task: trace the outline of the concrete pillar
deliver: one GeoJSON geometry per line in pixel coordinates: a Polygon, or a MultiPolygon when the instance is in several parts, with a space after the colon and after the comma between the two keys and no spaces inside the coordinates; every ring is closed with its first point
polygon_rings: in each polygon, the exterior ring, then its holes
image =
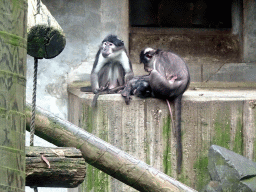
{"type": "Polygon", "coordinates": [[[254,0],[244,0],[243,3],[243,18],[244,16],[243,23],[243,49],[244,47],[243,54],[243,58],[245,62],[255,62],[256,60],[256,24],[255,26],[256,20],[256,1],[254,0]]]}
{"type": "Polygon", "coordinates": [[[123,40],[128,52],[129,48],[128,46],[129,44],[129,1],[127,0],[121,0],[123,1],[117,0],[102,0],[101,3],[101,23],[102,27],[101,38],[102,39],[107,35],[110,33],[116,34],[119,38],[123,40]]]}

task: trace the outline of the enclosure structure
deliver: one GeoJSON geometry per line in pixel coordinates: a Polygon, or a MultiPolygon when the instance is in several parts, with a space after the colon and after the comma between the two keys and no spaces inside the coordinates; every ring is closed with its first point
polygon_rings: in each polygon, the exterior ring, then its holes
{"type": "MultiPolygon", "coordinates": [[[[75,2],[66,0],[59,0],[53,1],[47,0],[43,0],[43,2],[63,29],[66,35],[67,45],[65,49],[61,55],[53,60],[43,60],[41,70],[39,67],[39,80],[41,84],[38,99],[49,110],[55,110],[57,114],[66,117],[67,101],[66,85],[73,82],[88,81],[96,52],[103,38],[110,33],[116,34],[124,41],[130,55],[134,71],[136,75],[144,74],[144,69],[139,63],[139,52],[147,46],[169,50],[169,49],[178,54],[187,62],[190,70],[192,82],[208,83],[207,85],[213,81],[229,81],[233,82],[242,81],[255,81],[254,70],[255,72],[255,49],[253,45],[255,41],[254,28],[255,1],[251,0],[228,0],[225,5],[219,0],[215,2],[194,0],[188,1],[183,0],[179,1],[183,8],[178,18],[192,15],[190,19],[202,18],[201,23],[192,21],[190,25],[186,24],[180,26],[161,24],[162,19],[169,16],[165,14],[158,16],[161,9],[159,6],[169,8],[172,4],[170,3],[166,5],[167,0],[142,0],[136,1],[132,0],[120,1],[79,0],[75,2]],[[242,71],[247,69],[252,73],[248,75],[242,71]],[[49,98],[47,101],[43,100],[45,97],[49,98]],[[203,7],[201,12],[197,9],[203,7]],[[153,20],[153,24],[147,22],[153,20]],[[201,15],[206,15],[206,19],[201,15]],[[56,71],[55,75],[51,71],[56,71]]],[[[32,84],[30,80],[32,73],[28,72],[28,87],[32,84]]],[[[29,69],[33,60],[29,57],[29,69]]],[[[180,7],[180,4],[174,6],[180,7]]]]}
{"type": "MultiPolygon", "coordinates": [[[[196,84],[191,83],[191,88],[208,86],[223,87],[231,87],[226,82],[233,82],[232,87],[255,88],[255,46],[255,24],[254,26],[256,3],[252,0],[238,0],[228,1],[222,6],[222,1],[216,1],[215,5],[208,1],[178,1],[182,4],[176,4],[172,1],[163,0],[159,1],[142,0],[136,1],[131,0],[121,1],[116,0],[112,1],[104,0],[99,1],[83,0],[74,1],[62,0],[51,1],[49,0],[42,0],[62,27],[67,36],[67,48],[60,57],[53,61],[43,61],[45,68],[41,69],[42,78],[47,86],[41,86],[50,96],[56,98],[57,107],[65,109],[67,97],[66,90],[63,85],[66,83],[66,72],[69,72],[68,82],[88,80],[93,62],[98,46],[106,34],[113,33],[117,34],[126,44],[126,46],[129,50],[135,74],[139,75],[144,73],[142,65],[138,64],[138,55],[141,49],[147,46],[150,46],[155,48],[170,49],[180,55],[188,64],[191,74],[192,82],[200,82],[196,84]],[[182,8],[175,20],[169,19],[170,23],[164,23],[165,18],[170,18],[164,9],[167,9],[174,5],[182,8]],[[51,73],[43,72],[55,66],[57,66],[54,82],[52,82],[51,73]],[[220,13],[217,18],[212,17],[213,13],[220,13]],[[184,19],[186,15],[191,15],[188,19],[184,19]],[[71,68],[65,69],[66,64],[71,68]],[[221,14],[228,14],[228,17],[221,14]],[[151,10],[153,6],[156,10],[151,10]],[[180,25],[180,20],[184,21],[180,25]],[[140,17],[136,16],[136,12],[140,17]]],[[[75,115],[79,116],[81,111],[78,110],[82,101],[78,99],[75,105],[70,105],[70,115],[75,115]]],[[[82,120],[72,118],[69,119],[77,124],[81,124],[82,120]]],[[[252,99],[247,101],[251,106],[251,113],[254,109],[252,99]]],[[[113,114],[116,115],[121,113],[119,106],[113,114]]],[[[161,106],[160,111],[165,110],[165,104],[155,104],[161,106]]],[[[207,106],[212,105],[210,100],[203,103],[207,106]]],[[[244,108],[246,102],[242,102],[239,110],[244,108]]],[[[247,154],[246,150],[250,148],[244,147],[242,153],[247,154]]],[[[193,118],[200,119],[200,113],[193,118]]],[[[239,116],[245,117],[246,111],[239,116]]],[[[252,127],[255,123],[249,123],[248,126],[252,127]]],[[[42,95],[46,92],[39,93],[39,99],[42,95]]],[[[142,104],[140,100],[139,105],[143,110],[142,104]]],[[[253,143],[255,139],[251,139],[249,143],[253,143]]],[[[71,97],[73,93],[70,91],[69,96],[71,97]]],[[[146,123],[139,122],[142,124],[146,127],[146,123]]],[[[243,143],[249,140],[244,138],[243,143]]],[[[199,108],[206,109],[204,105],[199,108]]],[[[108,180],[104,177],[101,181],[108,180]]],[[[126,123],[130,126],[130,120],[126,123]]],[[[212,127],[212,123],[206,123],[212,127]]],[[[139,112],[142,114],[147,110],[139,112]]],[[[139,147],[132,149],[136,151],[139,147]]],[[[250,147],[251,155],[253,150],[250,147]]],[[[201,122],[197,121],[193,125],[201,122]]],[[[203,121],[202,125],[207,125],[203,121]]],[[[132,108],[130,113],[133,113],[132,108]]]]}
{"type": "MultiPolygon", "coordinates": [[[[242,77],[245,79],[254,80],[252,74],[248,79],[241,71],[245,68],[247,64],[253,64],[253,59],[243,60],[244,51],[247,46],[252,58],[255,52],[253,47],[254,37],[253,33],[254,25],[250,25],[254,20],[255,1],[251,0],[243,1],[241,0],[227,1],[227,5],[223,6],[220,1],[216,1],[217,12],[223,12],[227,14],[229,23],[225,26],[217,28],[183,27],[161,26],[140,24],[135,26],[132,22],[132,17],[136,16],[133,10],[137,11],[136,5],[140,5],[139,13],[140,17],[134,17],[138,20],[143,18],[152,21],[151,16],[141,11],[145,9],[144,5],[152,6],[150,0],[129,1],[85,0],[70,1],[66,0],[42,0],[42,1],[62,28],[65,33],[66,39],[66,47],[60,55],[52,60],[42,60],[38,72],[38,78],[40,85],[38,88],[38,103],[43,107],[54,112],[63,118],[67,118],[67,96],[66,85],[75,82],[89,80],[89,75],[91,71],[95,55],[102,39],[109,33],[117,34],[124,41],[129,53],[132,61],[135,74],[139,75],[144,73],[142,65],[139,65],[138,58],[139,51],[148,46],[165,49],[170,49],[183,57],[188,64],[191,72],[192,82],[219,81],[226,80],[217,75],[232,70],[237,74],[232,76],[232,81],[242,77]],[[198,50],[202,53],[198,57],[193,53],[198,50]],[[209,55],[203,59],[204,51],[209,55]],[[214,54],[220,55],[219,60],[214,54]],[[229,59],[225,59],[225,55],[228,55],[229,59]],[[247,40],[243,37],[251,38],[247,40]]],[[[27,91],[28,95],[27,99],[30,99],[32,83],[33,70],[32,65],[34,59],[28,56],[27,91]]],[[[207,9],[211,9],[208,15],[212,13],[212,8],[215,12],[216,7],[212,5],[211,1],[207,1],[207,9]]],[[[153,6],[157,11],[161,1],[153,1],[158,4],[153,6]]],[[[193,0],[188,5],[193,6],[199,3],[193,0]]],[[[158,16],[154,15],[156,22],[158,16]]],[[[230,77],[222,75],[221,77],[230,77]]]]}

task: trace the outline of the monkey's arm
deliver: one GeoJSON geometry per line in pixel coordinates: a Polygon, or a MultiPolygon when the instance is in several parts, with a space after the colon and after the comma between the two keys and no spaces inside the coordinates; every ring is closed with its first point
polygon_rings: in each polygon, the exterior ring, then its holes
{"type": "Polygon", "coordinates": [[[133,84],[134,85],[136,80],[135,79],[134,77],[133,79],[129,80],[126,84],[124,88],[121,92],[121,95],[125,98],[125,102],[128,106],[130,104],[131,98],[133,88],[133,84]]]}
{"type": "Polygon", "coordinates": [[[134,75],[133,71],[128,72],[126,73],[124,78],[125,82],[126,83],[134,77],[134,75]]]}
{"type": "Polygon", "coordinates": [[[121,94],[125,99],[126,104],[129,105],[131,100],[131,95],[135,95],[138,97],[145,98],[150,97],[152,96],[151,91],[151,89],[149,85],[149,76],[147,75],[143,76],[134,77],[130,80],[127,83],[125,87],[122,91],[121,94]]]}
{"type": "Polygon", "coordinates": [[[98,74],[93,72],[92,71],[91,75],[90,79],[91,77],[91,83],[92,91],[93,93],[97,93],[99,89],[98,74]]]}
{"type": "Polygon", "coordinates": [[[91,78],[91,83],[92,91],[93,93],[97,93],[98,92],[97,90],[99,89],[98,74],[100,70],[103,66],[102,58],[100,54],[101,53],[101,49],[99,49],[96,55],[95,59],[91,73],[90,80],[91,78]]]}
{"type": "Polygon", "coordinates": [[[125,49],[124,49],[120,57],[120,63],[122,66],[125,72],[125,76],[124,77],[125,83],[126,83],[134,77],[134,73],[133,72],[131,63],[128,57],[125,49]]]}

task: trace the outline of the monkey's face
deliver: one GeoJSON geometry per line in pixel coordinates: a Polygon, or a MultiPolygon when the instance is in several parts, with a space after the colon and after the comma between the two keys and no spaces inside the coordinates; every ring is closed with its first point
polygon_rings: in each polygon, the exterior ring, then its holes
{"type": "Polygon", "coordinates": [[[155,50],[151,48],[147,48],[143,50],[142,50],[140,54],[140,63],[143,63],[144,65],[144,70],[148,72],[152,71],[153,67],[153,60],[155,52],[155,50]]]}
{"type": "Polygon", "coordinates": [[[113,58],[117,57],[121,53],[124,48],[124,42],[122,40],[118,39],[116,35],[109,35],[102,41],[101,50],[102,56],[105,58],[113,58]]]}
{"type": "Polygon", "coordinates": [[[113,50],[117,49],[116,48],[116,46],[111,42],[106,41],[102,43],[102,55],[104,58],[111,57],[114,52],[113,50]]]}

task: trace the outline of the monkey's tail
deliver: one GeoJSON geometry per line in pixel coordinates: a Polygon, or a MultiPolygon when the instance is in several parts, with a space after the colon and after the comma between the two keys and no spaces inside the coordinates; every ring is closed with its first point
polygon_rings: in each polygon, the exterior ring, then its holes
{"type": "Polygon", "coordinates": [[[169,110],[172,122],[172,127],[174,131],[173,132],[176,139],[177,145],[176,151],[177,161],[177,173],[179,174],[181,173],[182,159],[182,148],[181,131],[181,95],[174,100],[175,110],[175,126],[174,124],[174,120],[173,116],[172,111],[169,100],[167,98],[166,100],[169,110]]]}
{"type": "MultiPolygon", "coordinates": [[[[172,122],[172,128],[175,130],[174,124],[174,120],[172,111],[169,100],[167,99],[166,99],[169,110],[172,122]]],[[[173,132],[176,134],[175,132],[177,131],[175,131],[173,132]]]]}
{"type": "Polygon", "coordinates": [[[106,94],[107,94],[107,91],[101,91],[103,92],[99,92],[95,94],[93,98],[92,105],[93,109],[95,106],[96,108],[97,102],[99,95],[106,94]]]}
{"type": "Polygon", "coordinates": [[[108,89],[108,87],[106,87],[102,88],[102,90],[95,94],[92,102],[92,107],[96,107],[97,103],[97,102],[99,95],[107,94],[111,94],[116,93],[121,90],[124,89],[125,86],[119,86],[117,87],[116,87],[112,89],[108,89]]]}
{"type": "Polygon", "coordinates": [[[175,108],[175,113],[176,119],[175,117],[176,128],[175,126],[176,130],[175,135],[177,142],[176,155],[177,153],[177,173],[180,174],[181,172],[182,166],[183,154],[182,143],[181,126],[181,103],[182,95],[181,95],[177,97],[174,102],[175,108]]]}
{"type": "Polygon", "coordinates": [[[80,87],[80,91],[83,92],[92,92],[92,87],[90,86],[86,86],[88,87],[80,87]]]}

